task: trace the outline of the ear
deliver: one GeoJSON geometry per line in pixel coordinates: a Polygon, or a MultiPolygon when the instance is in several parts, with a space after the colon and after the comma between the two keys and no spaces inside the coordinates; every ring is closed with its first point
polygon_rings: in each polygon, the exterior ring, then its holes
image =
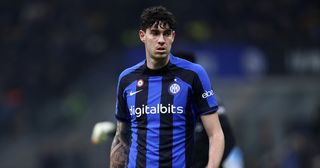
{"type": "Polygon", "coordinates": [[[176,32],[174,30],[172,33],[172,38],[173,36],[172,41],[174,41],[176,34],[176,32]]]}
{"type": "Polygon", "coordinates": [[[139,37],[142,42],[146,41],[145,40],[145,32],[143,30],[139,30],[139,37]]]}

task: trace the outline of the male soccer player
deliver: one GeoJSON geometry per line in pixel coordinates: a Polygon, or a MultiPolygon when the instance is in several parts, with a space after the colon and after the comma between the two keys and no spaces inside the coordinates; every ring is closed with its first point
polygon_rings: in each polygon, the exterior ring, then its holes
{"type": "Polygon", "coordinates": [[[141,15],[141,23],[139,33],[140,40],[144,43],[146,58],[145,60],[132,67],[127,69],[120,74],[117,90],[116,117],[118,121],[116,133],[111,149],[111,167],[149,168],[171,168],[190,168],[192,164],[193,138],[196,120],[200,116],[209,139],[209,157],[207,167],[212,168],[217,168],[223,155],[224,145],[224,137],[217,114],[218,105],[207,74],[201,66],[176,57],[170,53],[172,44],[175,37],[176,22],[172,13],[162,6],[146,8],[141,15]]]}

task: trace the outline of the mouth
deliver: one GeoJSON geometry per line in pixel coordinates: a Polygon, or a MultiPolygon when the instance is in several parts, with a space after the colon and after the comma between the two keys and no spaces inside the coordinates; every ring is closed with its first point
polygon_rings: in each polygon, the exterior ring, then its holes
{"type": "Polygon", "coordinates": [[[165,52],[166,50],[166,48],[164,47],[160,47],[155,50],[158,52],[165,52]]]}

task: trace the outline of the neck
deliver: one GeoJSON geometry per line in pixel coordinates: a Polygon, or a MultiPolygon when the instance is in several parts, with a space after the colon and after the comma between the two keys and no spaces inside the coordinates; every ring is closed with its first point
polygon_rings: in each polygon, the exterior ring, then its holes
{"type": "Polygon", "coordinates": [[[161,59],[156,59],[149,57],[146,58],[147,63],[147,67],[150,69],[155,70],[160,69],[167,65],[169,61],[169,55],[168,57],[161,59]]]}

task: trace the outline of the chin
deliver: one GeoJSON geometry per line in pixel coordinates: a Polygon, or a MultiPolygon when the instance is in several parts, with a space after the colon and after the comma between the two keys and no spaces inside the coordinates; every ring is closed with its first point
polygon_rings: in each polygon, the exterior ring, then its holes
{"type": "Polygon", "coordinates": [[[164,58],[168,57],[169,53],[164,52],[162,53],[155,53],[155,57],[158,58],[164,58]]]}

